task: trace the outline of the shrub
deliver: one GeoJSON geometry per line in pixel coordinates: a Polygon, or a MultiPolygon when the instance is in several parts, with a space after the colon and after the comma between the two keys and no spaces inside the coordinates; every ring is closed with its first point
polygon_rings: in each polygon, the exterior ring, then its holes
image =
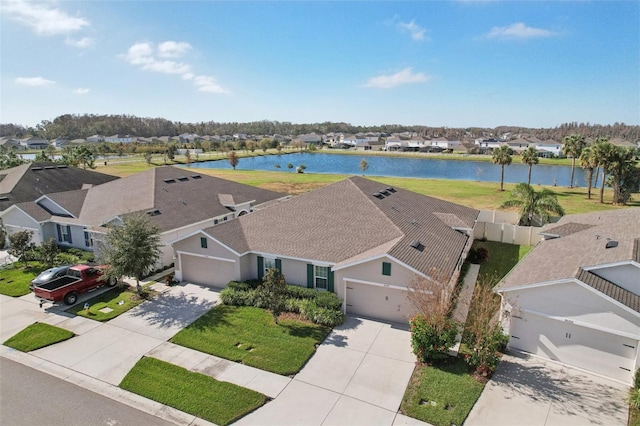
{"type": "Polygon", "coordinates": [[[242,291],[246,291],[250,290],[250,286],[246,283],[244,282],[240,282],[232,281],[227,284],[226,289],[229,289],[242,291]]]}
{"type": "Polygon", "coordinates": [[[255,299],[255,295],[254,291],[240,291],[230,288],[224,288],[220,293],[220,298],[223,304],[227,305],[236,306],[254,306],[255,299]]]}
{"type": "Polygon", "coordinates": [[[495,371],[500,359],[500,352],[504,351],[508,342],[508,337],[502,331],[500,325],[496,323],[485,333],[481,336],[475,336],[473,345],[469,353],[465,355],[465,360],[467,364],[474,368],[477,373],[488,378],[495,371]]]}
{"type": "Polygon", "coordinates": [[[413,351],[420,361],[424,363],[436,361],[445,359],[449,357],[448,353],[450,348],[455,344],[459,326],[457,322],[450,318],[428,318],[421,315],[417,315],[410,319],[411,340],[413,351]]]}
{"type": "Polygon", "coordinates": [[[307,288],[295,285],[287,285],[287,296],[291,298],[302,299],[311,299],[315,298],[318,291],[312,288],[307,288]]]}
{"type": "Polygon", "coordinates": [[[325,308],[332,310],[341,310],[342,306],[342,301],[338,298],[336,294],[331,292],[320,292],[316,291],[315,299],[314,300],[316,304],[320,307],[325,308]]]}
{"type": "Polygon", "coordinates": [[[634,376],[634,389],[639,390],[640,390],[640,367],[636,372],[634,376]]]}
{"type": "Polygon", "coordinates": [[[471,248],[468,254],[467,259],[470,263],[478,264],[482,264],[488,260],[489,254],[488,250],[484,247],[480,247],[476,248],[471,248]]]}
{"type": "Polygon", "coordinates": [[[637,389],[630,389],[627,397],[627,401],[632,409],[640,409],[640,389],[635,388],[637,389]]]}

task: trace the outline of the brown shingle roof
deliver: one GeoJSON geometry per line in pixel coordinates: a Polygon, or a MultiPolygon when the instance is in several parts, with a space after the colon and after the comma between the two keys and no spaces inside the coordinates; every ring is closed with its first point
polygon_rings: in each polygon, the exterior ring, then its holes
{"type": "Polygon", "coordinates": [[[630,308],[640,313],[640,295],[637,295],[591,272],[580,268],[576,276],[577,279],[617,301],[630,308]]]}
{"type": "Polygon", "coordinates": [[[205,232],[240,253],[250,251],[338,264],[367,252],[380,253],[380,247],[384,247],[384,252],[420,271],[427,273],[433,268],[444,274],[453,271],[468,237],[446,225],[434,212],[456,215],[459,220],[469,228],[473,226],[479,211],[401,189],[395,189],[377,197],[372,194],[387,190],[385,185],[359,177],[353,177],[301,195],[282,203],[240,218],[235,221],[209,228],[205,232]],[[417,250],[410,246],[414,240],[419,240],[424,246],[417,250]]]}
{"type": "Polygon", "coordinates": [[[553,226],[545,229],[539,234],[548,235],[562,237],[570,235],[574,233],[579,232],[592,227],[596,225],[588,224],[572,223],[568,223],[560,226],[553,226]]]}

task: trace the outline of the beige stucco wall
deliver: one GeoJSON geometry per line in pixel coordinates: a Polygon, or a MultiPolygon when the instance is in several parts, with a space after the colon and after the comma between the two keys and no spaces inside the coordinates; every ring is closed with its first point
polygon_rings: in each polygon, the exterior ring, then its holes
{"type": "Polygon", "coordinates": [[[29,216],[17,208],[11,208],[4,212],[1,218],[4,226],[7,232],[7,242],[8,240],[8,236],[18,232],[26,230],[33,232],[32,241],[36,244],[40,244],[43,239],[39,223],[35,221],[29,216]]]}
{"type": "Polygon", "coordinates": [[[197,254],[212,257],[217,257],[234,260],[236,265],[238,275],[240,275],[241,271],[240,263],[238,257],[225,247],[218,243],[218,242],[207,237],[207,248],[202,248],[200,238],[205,236],[201,232],[190,237],[175,243],[170,247],[173,258],[173,252],[176,256],[175,268],[176,278],[178,279],[182,279],[182,266],[178,255],[180,252],[197,254]]]}
{"type": "Polygon", "coordinates": [[[638,326],[639,319],[637,314],[635,315],[600,296],[593,290],[587,289],[576,283],[564,283],[506,292],[503,297],[514,307],[513,312],[517,313],[517,309],[527,309],[547,315],[561,317],[586,325],[592,325],[615,332],[622,332],[637,336],[640,335],[640,330],[638,326]]]}

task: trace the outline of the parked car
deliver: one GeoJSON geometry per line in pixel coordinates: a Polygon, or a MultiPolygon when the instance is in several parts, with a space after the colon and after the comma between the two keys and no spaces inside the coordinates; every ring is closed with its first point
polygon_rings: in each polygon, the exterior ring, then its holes
{"type": "Polygon", "coordinates": [[[68,269],[72,265],[63,265],[51,268],[50,268],[42,272],[36,277],[32,280],[29,286],[30,290],[33,290],[34,287],[39,286],[54,279],[61,277],[67,274],[68,269]]]}
{"type": "Polygon", "coordinates": [[[107,285],[111,287],[117,285],[117,280],[104,281],[102,278],[103,273],[100,267],[85,265],[77,265],[69,267],[66,275],[54,279],[33,288],[33,293],[40,303],[41,308],[45,302],[63,302],[67,305],[72,305],[76,303],[78,298],[78,294],[92,290],[102,286],[107,285]]]}

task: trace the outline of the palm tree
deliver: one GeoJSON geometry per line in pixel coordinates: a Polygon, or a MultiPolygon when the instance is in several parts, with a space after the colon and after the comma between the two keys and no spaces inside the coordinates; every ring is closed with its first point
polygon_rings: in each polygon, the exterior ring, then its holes
{"type": "Polygon", "coordinates": [[[564,211],[558,202],[555,193],[547,188],[537,193],[532,186],[524,183],[519,183],[512,192],[510,199],[501,204],[501,208],[519,207],[520,211],[520,215],[519,224],[526,226],[530,226],[534,218],[537,217],[544,223],[548,223],[552,212],[561,216],[564,215],[564,211]]]}
{"type": "Polygon", "coordinates": [[[604,188],[606,181],[606,176],[609,171],[609,167],[615,153],[615,146],[610,143],[607,138],[598,138],[592,147],[596,158],[597,166],[601,168],[602,173],[601,177],[601,181],[599,201],[601,204],[604,203],[604,188]]]}
{"type": "Polygon", "coordinates": [[[593,182],[593,178],[594,172],[598,164],[594,149],[591,147],[586,147],[582,152],[579,159],[581,167],[587,171],[588,198],[591,199],[591,191],[593,182]]]}
{"type": "Polygon", "coordinates": [[[504,169],[505,165],[510,165],[512,161],[511,150],[508,145],[502,145],[493,151],[492,163],[501,165],[501,172],[500,191],[504,191],[504,169]]]}
{"type": "Polygon", "coordinates": [[[572,158],[571,178],[569,188],[573,188],[574,173],[575,165],[576,158],[578,158],[586,144],[584,136],[575,134],[565,137],[563,141],[564,145],[562,150],[564,155],[572,158]]]}
{"type": "Polygon", "coordinates": [[[527,184],[531,185],[531,177],[532,169],[533,165],[539,164],[538,151],[534,147],[530,147],[523,151],[521,155],[521,160],[523,164],[527,164],[529,166],[528,175],[528,180],[527,184]]]}

